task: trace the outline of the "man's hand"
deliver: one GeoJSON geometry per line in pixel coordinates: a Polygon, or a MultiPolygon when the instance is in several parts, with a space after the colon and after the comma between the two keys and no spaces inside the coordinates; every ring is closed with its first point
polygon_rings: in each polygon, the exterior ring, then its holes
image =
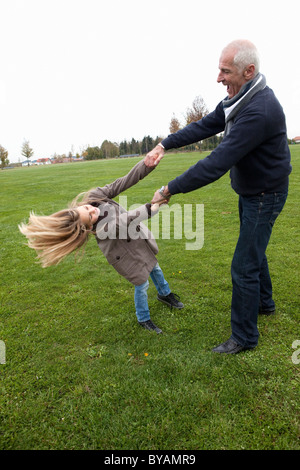
{"type": "Polygon", "coordinates": [[[164,155],[164,149],[161,145],[157,145],[153,150],[148,153],[144,159],[144,162],[147,167],[152,168],[156,167],[164,155]]]}

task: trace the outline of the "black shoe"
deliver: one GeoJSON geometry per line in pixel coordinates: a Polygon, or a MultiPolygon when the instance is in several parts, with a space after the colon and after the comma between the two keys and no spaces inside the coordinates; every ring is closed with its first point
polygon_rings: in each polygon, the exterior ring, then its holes
{"type": "Polygon", "coordinates": [[[264,315],[268,316],[276,314],[275,313],[275,308],[271,310],[266,310],[260,307],[259,309],[259,313],[260,315],[264,315]]]}
{"type": "Polygon", "coordinates": [[[216,347],[211,350],[218,353],[232,354],[235,354],[250,348],[246,348],[240,345],[230,338],[230,339],[216,347]]]}
{"type": "Polygon", "coordinates": [[[179,296],[173,293],[171,293],[166,296],[162,296],[158,294],[157,297],[158,300],[166,304],[172,308],[173,307],[179,309],[185,308],[182,302],[180,300],[179,296]]]}
{"type": "Polygon", "coordinates": [[[155,331],[158,334],[162,333],[162,330],[155,325],[152,321],[153,320],[147,320],[149,321],[139,322],[139,323],[141,326],[147,330],[151,331],[155,331]]]}

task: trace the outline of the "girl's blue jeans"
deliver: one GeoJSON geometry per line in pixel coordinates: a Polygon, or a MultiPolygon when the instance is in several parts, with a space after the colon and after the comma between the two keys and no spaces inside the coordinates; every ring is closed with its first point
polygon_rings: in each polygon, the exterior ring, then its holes
{"type": "Polygon", "coordinates": [[[285,203],[288,193],[273,193],[267,194],[263,193],[258,196],[239,196],[240,233],[231,267],[232,283],[233,287],[232,292],[231,317],[232,339],[246,348],[252,348],[257,345],[259,334],[257,325],[259,306],[265,310],[273,310],[275,305],[272,295],[272,286],[266,254],[265,254],[273,226],[285,203]]]}
{"type": "MultiPolygon", "coordinates": [[[[147,291],[149,287],[149,281],[147,280],[146,282],[138,286],[135,286],[135,292],[134,296],[136,312],[136,315],[139,322],[143,322],[150,319],[150,313],[148,303],[148,296],[147,291]]],[[[168,283],[165,279],[162,271],[158,262],[151,272],[150,276],[157,290],[158,294],[163,296],[167,296],[171,291],[168,283]]]]}

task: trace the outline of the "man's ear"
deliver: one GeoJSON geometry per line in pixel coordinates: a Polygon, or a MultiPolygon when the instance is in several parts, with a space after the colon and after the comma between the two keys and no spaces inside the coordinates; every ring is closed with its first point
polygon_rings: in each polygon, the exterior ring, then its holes
{"type": "Polygon", "coordinates": [[[255,65],[253,64],[249,64],[244,71],[244,78],[248,81],[253,79],[255,75],[255,65]]]}

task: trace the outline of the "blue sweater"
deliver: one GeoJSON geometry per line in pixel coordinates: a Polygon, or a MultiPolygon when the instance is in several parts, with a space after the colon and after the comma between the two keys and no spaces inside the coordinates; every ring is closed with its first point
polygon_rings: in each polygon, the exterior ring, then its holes
{"type": "MultiPolygon", "coordinates": [[[[285,192],[288,188],[288,176],[291,172],[290,153],[288,145],[285,118],[283,110],[273,92],[268,86],[254,95],[254,96],[240,111],[236,117],[229,133],[212,153],[198,162],[181,175],[168,183],[168,187],[171,194],[189,192],[202,187],[218,179],[230,169],[231,184],[233,189],[239,194],[245,196],[258,194],[262,192],[285,192]]],[[[224,131],[225,125],[225,117],[221,101],[215,110],[200,120],[189,125],[164,139],[162,143],[166,150],[180,147],[197,142],[224,131]]]]}

